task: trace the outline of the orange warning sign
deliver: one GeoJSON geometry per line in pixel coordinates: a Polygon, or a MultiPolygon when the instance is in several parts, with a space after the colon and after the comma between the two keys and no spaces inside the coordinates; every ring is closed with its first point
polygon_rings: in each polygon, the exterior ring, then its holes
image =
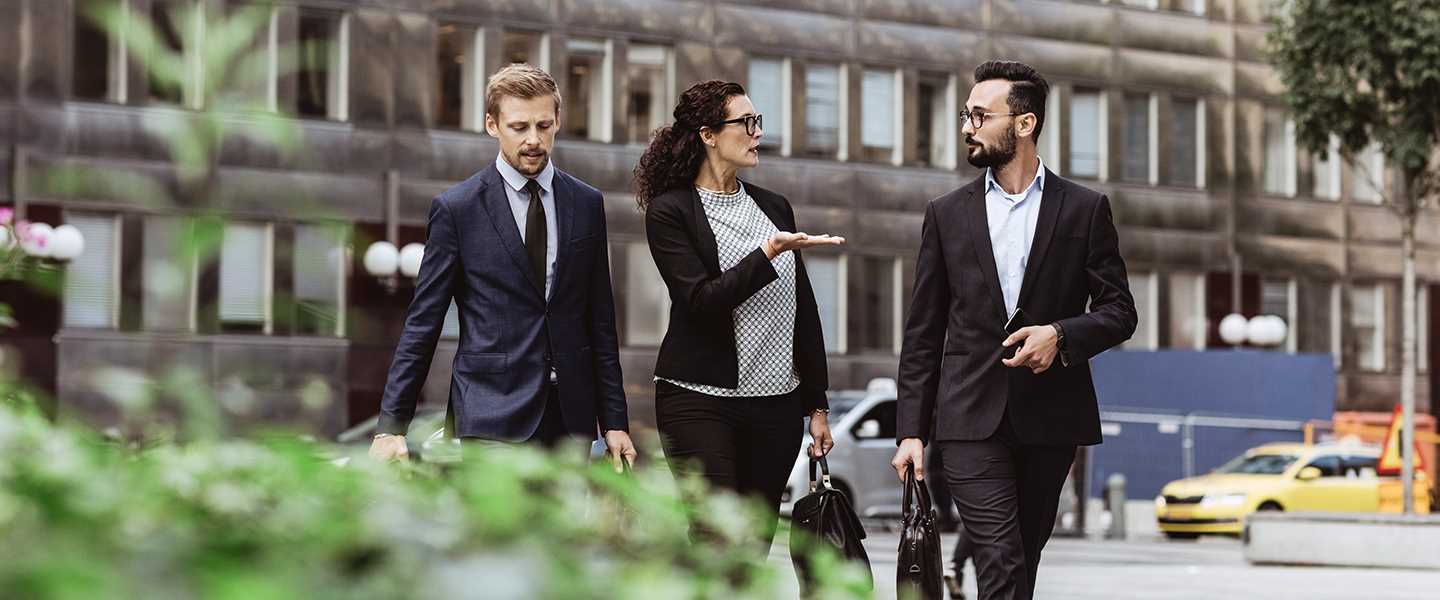
{"type": "MultiPolygon", "coordinates": [[[[1396,405],[1384,442],[1381,448],[1381,455],[1377,465],[1377,473],[1381,475],[1398,475],[1402,472],[1403,456],[1400,450],[1400,439],[1402,431],[1402,406],[1396,405]]],[[[1414,456],[1414,466],[1416,473],[1424,469],[1424,457],[1417,442],[1411,441],[1415,445],[1414,456]]]]}

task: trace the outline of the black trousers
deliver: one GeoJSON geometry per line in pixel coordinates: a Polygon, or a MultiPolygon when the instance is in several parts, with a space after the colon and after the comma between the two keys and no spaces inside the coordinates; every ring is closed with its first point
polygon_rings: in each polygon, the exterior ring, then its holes
{"type": "Polygon", "coordinates": [[[938,441],[943,459],[943,469],[958,510],[965,536],[972,542],[980,599],[1027,600],[1032,599],[1042,550],[1053,530],[1061,490],[1075,455],[1075,446],[1043,446],[1020,444],[1007,417],[989,438],[979,441],[938,441]]]}
{"type": "Polygon", "coordinates": [[[956,580],[963,581],[964,567],[966,561],[971,559],[973,554],[973,545],[962,527],[955,512],[945,472],[943,455],[938,444],[931,444],[926,451],[926,470],[929,475],[925,481],[932,497],[942,530],[956,529],[958,533],[956,543],[952,551],[951,560],[956,580]]]}
{"type": "MultiPolygon", "coordinates": [[[[803,438],[803,418],[799,399],[794,393],[768,397],[716,397],[696,392],[659,380],[656,384],[656,421],[668,463],[677,478],[699,474],[713,487],[758,499],[766,510],[760,539],[756,540],[757,550],[768,553],[777,525],[780,501],[803,438]]],[[[703,538],[706,533],[692,528],[692,538],[703,538]]]]}

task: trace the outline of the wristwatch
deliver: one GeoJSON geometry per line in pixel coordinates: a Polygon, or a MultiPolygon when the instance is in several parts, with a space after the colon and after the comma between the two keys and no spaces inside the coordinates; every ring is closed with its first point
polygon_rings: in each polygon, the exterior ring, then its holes
{"type": "Polygon", "coordinates": [[[1070,361],[1067,340],[1063,327],[1057,322],[1050,324],[1055,329],[1057,336],[1057,347],[1059,351],[1059,356],[1062,367],[1070,367],[1070,361]]]}

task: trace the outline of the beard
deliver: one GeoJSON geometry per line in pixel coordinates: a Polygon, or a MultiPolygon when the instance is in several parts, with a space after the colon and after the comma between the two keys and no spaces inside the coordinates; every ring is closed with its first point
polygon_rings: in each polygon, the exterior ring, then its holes
{"type": "Polygon", "coordinates": [[[547,151],[518,151],[512,156],[508,162],[518,171],[523,175],[530,177],[538,176],[548,165],[549,157],[547,151]],[[534,167],[525,165],[526,161],[539,159],[539,161],[534,167]],[[537,155],[527,155],[527,153],[539,154],[537,155]]]}
{"type": "Polygon", "coordinates": [[[992,146],[981,143],[976,140],[971,136],[966,137],[966,144],[980,144],[980,148],[967,156],[968,162],[973,166],[979,168],[999,168],[1005,166],[1015,158],[1018,141],[1018,137],[1013,129],[1007,128],[998,143],[992,146]]]}

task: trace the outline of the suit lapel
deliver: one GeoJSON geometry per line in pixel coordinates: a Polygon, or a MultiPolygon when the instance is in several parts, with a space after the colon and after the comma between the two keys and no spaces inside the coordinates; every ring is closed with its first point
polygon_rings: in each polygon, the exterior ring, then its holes
{"type": "Polygon", "coordinates": [[[1037,223],[1017,304],[1023,307],[1029,295],[1038,284],[1035,280],[1040,266],[1044,259],[1053,236],[1065,194],[1060,180],[1047,169],[1037,223]]]}
{"type": "Polygon", "coordinates": [[[554,268],[553,282],[550,292],[552,297],[562,280],[563,268],[568,264],[570,257],[569,247],[570,233],[573,229],[574,209],[573,190],[567,179],[557,168],[552,180],[557,227],[557,235],[556,264],[554,268]]]}
{"type": "Polygon", "coordinates": [[[502,245],[510,256],[518,270],[543,297],[543,282],[537,282],[530,267],[527,252],[515,222],[506,189],[506,183],[493,163],[487,170],[486,185],[483,191],[482,205],[487,213],[502,245]]]}
{"type": "Polygon", "coordinates": [[[969,235],[976,259],[979,265],[992,301],[992,306],[1003,324],[1007,316],[989,230],[983,179],[976,185],[972,185],[969,194],[964,203],[966,220],[969,225],[969,235]]]}

